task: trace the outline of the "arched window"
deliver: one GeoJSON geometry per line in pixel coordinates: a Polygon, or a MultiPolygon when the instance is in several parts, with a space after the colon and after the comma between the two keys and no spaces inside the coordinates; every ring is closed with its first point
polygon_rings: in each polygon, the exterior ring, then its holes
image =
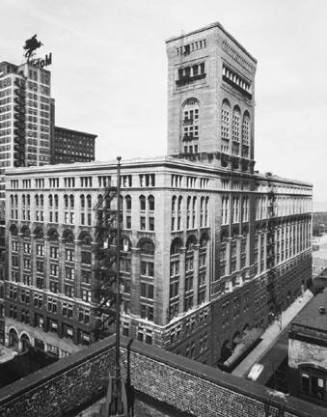
{"type": "Polygon", "coordinates": [[[140,205],[140,210],[142,211],[146,210],[146,200],[144,195],[142,195],[139,197],[140,205]]]}
{"type": "Polygon", "coordinates": [[[250,157],[249,156],[250,136],[250,117],[248,112],[246,111],[243,116],[242,125],[242,156],[246,158],[250,157]]]}
{"type": "Polygon", "coordinates": [[[240,110],[238,106],[235,106],[233,110],[232,125],[232,138],[233,142],[232,151],[233,154],[238,155],[239,153],[239,147],[241,132],[241,115],[240,110]]]}
{"type": "Polygon", "coordinates": [[[225,99],[222,104],[221,115],[221,148],[222,152],[226,152],[227,153],[229,152],[230,130],[230,106],[229,101],[225,99]]]}
{"type": "Polygon", "coordinates": [[[151,194],[148,198],[148,200],[149,210],[152,211],[155,209],[155,200],[153,196],[151,194]]]}
{"type": "Polygon", "coordinates": [[[126,210],[131,210],[132,208],[132,200],[130,195],[127,195],[125,198],[126,210]]]}
{"type": "Polygon", "coordinates": [[[49,203],[49,204],[50,209],[53,205],[53,196],[51,195],[49,195],[48,199],[49,203]]]}
{"type": "Polygon", "coordinates": [[[83,195],[81,195],[80,198],[81,209],[84,209],[85,207],[85,196],[83,195]]]}
{"type": "Polygon", "coordinates": [[[173,196],[172,199],[172,215],[175,211],[176,207],[176,201],[177,197],[175,196],[173,196]]]}
{"type": "Polygon", "coordinates": [[[190,229],[191,227],[191,198],[189,195],[187,198],[187,209],[186,214],[187,216],[186,221],[186,225],[187,229],[190,229]]]}
{"type": "Polygon", "coordinates": [[[193,197],[192,210],[192,229],[194,229],[196,225],[196,221],[195,223],[196,217],[196,203],[197,199],[194,195],[193,197]]]}
{"type": "Polygon", "coordinates": [[[176,219],[177,215],[176,210],[176,203],[177,197],[175,196],[172,197],[171,210],[171,230],[174,231],[176,227],[176,219]]]}
{"type": "Polygon", "coordinates": [[[245,144],[249,144],[250,136],[250,120],[249,113],[246,111],[243,116],[242,127],[242,143],[245,144]]]}
{"type": "Polygon", "coordinates": [[[170,249],[170,254],[173,255],[179,254],[181,248],[183,244],[183,243],[180,238],[176,238],[172,241],[170,249]]]}
{"type": "Polygon", "coordinates": [[[143,254],[153,256],[154,254],[155,249],[154,245],[152,241],[148,239],[145,239],[141,241],[139,245],[140,249],[140,253],[143,254]]]}
{"type": "Polygon", "coordinates": [[[182,106],[182,118],[183,130],[182,135],[183,147],[184,153],[189,154],[198,153],[199,129],[199,102],[196,98],[192,97],[187,99],[182,106]]]}
{"type": "Polygon", "coordinates": [[[89,211],[92,207],[92,200],[91,195],[87,195],[86,199],[87,201],[87,208],[89,211]]]}

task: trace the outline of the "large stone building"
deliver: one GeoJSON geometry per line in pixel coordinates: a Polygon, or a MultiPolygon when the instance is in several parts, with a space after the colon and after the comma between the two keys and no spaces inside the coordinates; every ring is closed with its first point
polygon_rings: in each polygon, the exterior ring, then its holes
{"type": "Polygon", "coordinates": [[[289,333],[288,361],[289,367],[289,386],[291,394],[317,403],[321,405],[327,406],[327,291],[316,297],[305,307],[292,323],[291,329],[289,333]]]}
{"type": "MultiPolygon", "coordinates": [[[[122,161],[123,240],[127,243],[121,265],[123,282],[122,333],[210,364],[223,364],[233,353],[237,344],[258,336],[269,322],[298,296],[311,278],[311,209],[312,185],[254,172],[254,79],[256,62],[243,47],[218,24],[167,41],[169,71],[168,82],[168,157],[122,161]]],[[[6,175],[7,211],[8,278],[5,291],[6,305],[6,340],[9,345],[31,343],[62,356],[76,349],[78,344],[91,342],[94,325],[94,271],[96,247],[97,204],[108,186],[117,186],[117,167],[115,162],[103,163],[92,162],[72,165],[48,166],[8,170],[6,175]]]]}

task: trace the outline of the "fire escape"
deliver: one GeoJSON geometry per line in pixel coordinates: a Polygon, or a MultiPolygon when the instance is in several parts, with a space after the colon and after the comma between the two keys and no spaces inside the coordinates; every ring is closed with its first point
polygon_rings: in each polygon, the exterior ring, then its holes
{"type": "Polygon", "coordinates": [[[274,191],[273,185],[269,180],[268,185],[270,190],[268,194],[267,233],[267,271],[268,269],[267,278],[268,306],[269,306],[271,318],[278,318],[280,315],[280,306],[278,302],[278,294],[276,286],[277,274],[275,263],[275,240],[276,218],[275,207],[276,197],[274,191]]]}
{"type": "Polygon", "coordinates": [[[26,88],[25,79],[18,79],[18,78],[14,81],[16,88],[15,87],[14,110],[14,166],[16,167],[25,166],[25,154],[26,132],[26,125],[25,116],[26,110],[25,106],[26,98],[26,88]]]}
{"type": "Polygon", "coordinates": [[[95,334],[96,339],[102,338],[114,332],[116,333],[115,356],[114,369],[109,374],[109,382],[107,390],[106,399],[100,410],[99,417],[129,417],[127,394],[126,391],[129,391],[130,387],[124,380],[121,374],[120,359],[120,307],[121,303],[120,286],[121,227],[122,218],[121,213],[120,182],[120,156],[117,159],[117,187],[108,186],[105,191],[104,195],[100,197],[96,209],[97,218],[96,235],[96,259],[94,292],[96,321],[95,334]]]}
{"type": "Polygon", "coordinates": [[[116,260],[117,254],[116,250],[117,230],[117,206],[116,202],[117,198],[117,187],[107,187],[103,196],[100,196],[96,208],[97,223],[95,237],[96,246],[95,255],[96,259],[94,289],[94,294],[96,306],[95,311],[96,318],[95,335],[95,340],[105,337],[115,332],[112,328],[115,318],[115,313],[114,308],[116,301],[115,287],[116,277],[116,260]]]}

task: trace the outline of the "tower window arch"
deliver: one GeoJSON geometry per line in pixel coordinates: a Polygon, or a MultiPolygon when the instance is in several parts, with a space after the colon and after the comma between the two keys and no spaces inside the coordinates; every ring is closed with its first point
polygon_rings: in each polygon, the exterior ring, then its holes
{"type": "Polygon", "coordinates": [[[248,156],[249,158],[250,135],[250,117],[249,112],[245,111],[243,116],[242,125],[242,156],[247,158],[248,156]]]}
{"type": "Polygon", "coordinates": [[[232,142],[233,140],[232,149],[232,153],[236,155],[240,154],[239,153],[240,146],[241,132],[241,114],[240,110],[238,106],[235,106],[233,110],[232,123],[232,142]]]}
{"type": "Polygon", "coordinates": [[[221,148],[222,152],[229,152],[230,130],[230,114],[231,114],[229,101],[225,99],[222,104],[221,115],[221,148]]]}
{"type": "Polygon", "coordinates": [[[183,149],[185,154],[189,154],[198,153],[199,128],[200,112],[200,108],[199,101],[195,98],[189,98],[183,103],[182,108],[182,133],[183,149]]]}

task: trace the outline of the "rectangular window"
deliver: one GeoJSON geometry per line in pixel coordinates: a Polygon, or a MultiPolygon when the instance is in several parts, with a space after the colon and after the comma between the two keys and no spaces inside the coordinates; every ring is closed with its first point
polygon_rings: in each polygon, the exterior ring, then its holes
{"type": "Polygon", "coordinates": [[[149,229],[150,231],[154,231],[155,229],[155,222],[154,217],[149,217],[149,229]]]}
{"type": "Polygon", "coordinates": [[[90,266],[91,262],[91,252],[86,251],[82,251],[81,254],[81,262],[85,264],[89,264],[90,266]]]}
{"type": "Polygon", "coordinates": [[[50,258],[55,259],[59,258],[58,257],[58,247],[50,247],[50,258]]]}
{"type": "Polygon", "coordinates": [[[66,275],[66,279],[73,280],[75,276],[75,269],[70,267],[66,267],[65,270],[66,275]]]}
{"type": "Polygon", "coordinates": [[[143,216],[141,216],[140,219],[140,230],[145,230],[146,228],[146,218],[143,216]]]}
{"type": "Polygon", "coordinates": [[[44,262],[42,261],[37,260],[36,263],[36,268],[37,272],[39,272],[43,273],[44,271],[44,262]]]}
{"type": "Polygon", "coordinates": [[[90,302],[91,300],[91,292],[90,290],[82,289],[82,300],[86,302],[90,302]]]}
{"type": "Polygon", "coordinates": [[[74,250],[70,249],[66,249],[65,252],[65,260],[68,261],[74,261],[74,250]]]}
{"type": "Polygon", "coordinates": [[[86,283],[90,283],[91,279],[91,271],[82,270],[81,273],[82,278],[82,282],[86,283]]]}
{"type": "Polygon", "coordinates": [[[154,266],[153,262],[141,261],[141,275],[152,277],[154,276],[154,266]]]}
{"type": "Polygon", "coordinates": [[[38,256],[44,256],[44,245],[42,244],[37,244],[36,247],[36,251],[38,256]]]}
{"type": "Polygon", "coordinates": [[[147,319],[148,320],[153,321],[154,317],[154,310],[152,306],[149,306],[145,304],[140,304],[140,312],[141,318],[147,319]]]}
{"type": "Polygon", "coordinates": [[[50,264],[50,275],[57,277],[58,275],[58,265],[56,264],[50,264]]]}
{"type": "Polygon", "coordinates": [[[145,283],[141,283],[141,297],[150,298],[148,299],[153,299],[154,297],[154,286],[151,284],[145,283]]]}
{"type": "Polygon", "coordinates": [[[50,292],[57,293],[58,293],[58,290],[59,286],[57,281],[51,281],[50,279],[50,284],[49,286],[50,292]]]}
{"type": "Polygon", "coordinates": [[[64,288],[64,292],[67,297],[73,297],[74,295],[74,289],[73,287],[69,285],[65,285],[64,288]]]}

